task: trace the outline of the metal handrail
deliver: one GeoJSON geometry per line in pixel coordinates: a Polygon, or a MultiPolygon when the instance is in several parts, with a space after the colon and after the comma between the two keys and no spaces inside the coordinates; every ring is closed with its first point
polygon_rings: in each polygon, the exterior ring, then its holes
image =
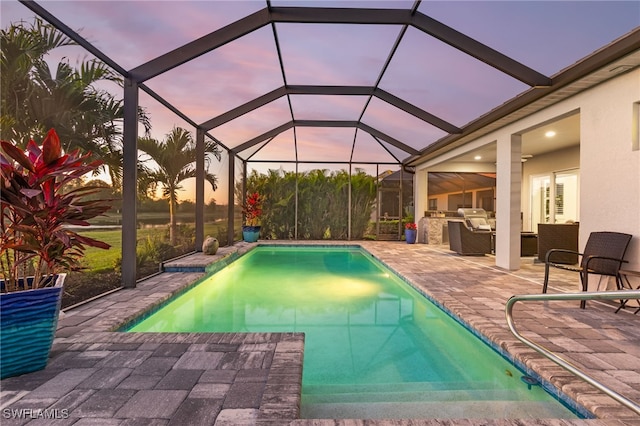
{"type": "Polygon", "coordinates": [[[623,290],[619,291],[611,291],[570,293],[556,294],[538,294],[516,295],[511,297],[506,304],[505,311],[507,323],[514,336],[527,345],[555,363],[597,388],[609,396],[638,414],[640,414],[640,405],[637,403],[621,395],[599,382],[584,373],[567,361],[550,351],[524,337],[516,330],[512,314],[515,303],[522,301],[575,300],[640,300],[640,290],[623,290]]]}

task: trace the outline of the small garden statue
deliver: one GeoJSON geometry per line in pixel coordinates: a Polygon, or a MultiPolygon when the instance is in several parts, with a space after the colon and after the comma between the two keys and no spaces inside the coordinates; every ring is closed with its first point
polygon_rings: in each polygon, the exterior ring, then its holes
{"type": "Polygon", "coordinates": [[[209,236],[207,236],[203,242],[202,251],[205,255],[214,255],[216,254],[219,247],[219,243],[217,239],[213,237],[209,236]]]}

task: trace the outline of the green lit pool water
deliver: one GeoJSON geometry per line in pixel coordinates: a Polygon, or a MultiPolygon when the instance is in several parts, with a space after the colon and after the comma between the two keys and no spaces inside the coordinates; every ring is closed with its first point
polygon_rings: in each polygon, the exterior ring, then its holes
{"type": "Polygon", "coordinates": [[[306,418],[574,418],[574,414],[538,386],[528,387],[521,379],[523,373],[440,309],[376,261],[366,251],[356,248],[288,247],[258,247],[177,298],[128,330],[132,332],[305,332],[305,345],[301,415],[306,418]]]}

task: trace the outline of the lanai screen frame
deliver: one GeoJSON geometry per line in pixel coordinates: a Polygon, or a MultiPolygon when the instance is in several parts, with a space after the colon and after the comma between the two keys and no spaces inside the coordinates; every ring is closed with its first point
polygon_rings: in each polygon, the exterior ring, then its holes
{"type": "MultiPolygon", "coordinates": [[[[51,24],[122,76],[124,80],[123,163],[123,204],[129,207],[123,210],[122,225],[122,282],[124,287],[136,287],[137,197],[137,141],[138,137],[137,114],[141,89],[196,129],[196,210],[195,217],[196,247],[201,246],[204,236],[204,180],[205,168],[204,137],[209,137],[229,153],[228,223],[229,241],[233,241],[234,217],[234,204],[235,158],[242,160],[244,179],[246,183],[246,166],[252,160],[240,157],[241,152],[288,129],[307,126],[318,127],[351,127],[368,133],[384,147],[380,139],[409,154],[406,160],[395,158],[400,169],[426,151],[429,146],[420,151],[362,122],[362,117],[371,98],[376,97],[448,133],[433,145],[439,145],[474,129],[474,121],[462,129],[379,88],[379,84],[406,30],[411,26],[453,47],[530,86],[541,98],[552,85],[550,78],[418,11],[420,0],[409,9],[327,8],[311,7],[273,7],[268,0],[265,8],[130,70],[126,70],[34,1],[19,0],[23,5],[51,24]],[[267,25],[272,27],[275,40],[278,45],[275,23],[280,23],[401,25],[401,30],[374,86],[293,86],[287,84],[281,53],[278,46],[278,55],[284,86],[201,124],[196,123],[143,83],[148,80],[267,25]],[[283,96],[287,96],[293,119],[232,149],[208,133],[216,127],[283,96]],[[293,94],[342,95],[363,95],[370,96],[359,119],[354,121],[295,120],[289,96],[293,94]]],[[[353,164],[366,164],[350,158],[348,162],[350,173],[353,164]]],[[[306,161],[298,161],[296,152],[296,167],[306,161]]]]}

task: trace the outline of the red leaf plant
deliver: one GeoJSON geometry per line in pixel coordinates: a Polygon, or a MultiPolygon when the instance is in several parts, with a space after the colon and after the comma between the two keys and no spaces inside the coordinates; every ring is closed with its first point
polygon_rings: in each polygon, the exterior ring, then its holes
{"type": "Polygon", "coordinates": [[[405,224],[405,229],[410,230],[417,230],[417,226],[416,223],[410,222],[405,224]]]}
{"type": "Polygon", "coordinates": [[[81,154],[79,150],[63,154],[59,138],[53,128],[47,134],[40,148],[32,139],[24,152],[9,141],[1,140],[0,165],[0,208],[1,212],[0,229],[0,274],[5,281],[3,292],[17,291],[24,287],[17,284],[28,275],[33,275],[33,288],[39,288],[53,283],[49,276],[62,272],[82,269],[79,262],[87,246],[108,249],[110,245],[94,239],[82,236],[69,229],[67,225],[88,226],[88,220],[103,214],[109,209],[111,200],[88,200],[87,196],[97,193],[101,188],[93,186],[78,186],[70,189],[68,185],[100,167],[102,161],[91,161],[91,153],[81,154]]]}
{"type": "Polygon", "coordinates": [[[247,195],[246,201],[243,207],[243,212],[245,219],[245,224],[248,226],[258,226],[260,223],[260,218],[263,212],[262,208],[263,198],[258,192],[254,192],[247,195]]]}

